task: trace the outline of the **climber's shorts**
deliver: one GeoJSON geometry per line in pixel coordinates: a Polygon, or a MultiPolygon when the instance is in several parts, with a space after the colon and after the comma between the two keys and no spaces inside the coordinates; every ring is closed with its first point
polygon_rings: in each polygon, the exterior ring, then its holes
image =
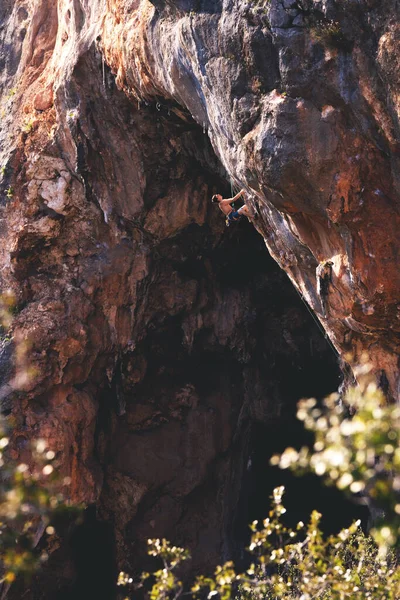
{"type": "Polygon", "coordinates": [[[241,218],[241,214],[237,211],[233,211],[227,215],[226,221],[226,225],[229,226],[232,222],[239,221],[241,218]]]}

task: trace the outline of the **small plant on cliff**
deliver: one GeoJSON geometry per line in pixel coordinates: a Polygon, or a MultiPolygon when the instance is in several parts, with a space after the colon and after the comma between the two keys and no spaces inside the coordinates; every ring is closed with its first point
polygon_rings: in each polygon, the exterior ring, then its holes
{"type": "Polygon", "coordinates": [[[253,0],[252,4],[253,6],[253,7],[266,9],[270,6],[271,2],[271,0],[253,0]]]}
{"type": "Polygon", "coordinates": [[[257,77],[253,79],[251,83],[251,88],[254,93],[258,93],[262,92],[263,86],[264,88],[262,81],[258,78],[257,77]]]}
{"type": "Polygon", "coordinates": [[[332,20],[322,20],[317,22],[310,28],[310,32],[312,40],[332,49],[346,49],[349,42],[345,37],[339,22],[332,20]]]}
{"type": "Polygon", "coordinates": [[[34,120],[33,118],[29,119],[26,119],[22,127],[22,131],[25,133],[28,133],[32,131],[34,126],[35,121],[34,120]]]}
{"type": "Polygon", "coordinates": [[[270,24],[268,18],[268,13],[270,6],[270,0],[254,0],[249,4],[248,4],[244,14],[247,19],[250,23],[255,25],[260,24],[269,28],[270,24]]]}
{"type": "Polygon", "coordinates": [[[13,197],[13,188],[10,186],[9,186],[6,191],[6,198],[8,199],[12,199],[13,197]]]}
{"type": "MultiPolygon", "coordinates": [[[[335,535],[324,538],[320,528],[321,515],[314,510],[306,527],[302,522],[294,529],[287,528],[284,521],[283,487],[274,490],[271,511],[260,527],[256,521],[251,526],[252,534],[249,551],[253,559],[251,567],[245,573],[237,573],[231,561],[217,568],[213,577],[198,577],[189,593],[194,597],[209,598],[259,600],[365,600],[398,600],[400,596],[400,567],[392,547],[396,545],[400,536],[400,496],[400,410],[397,405],[388,404],[372,378],[369,366],[365,363],[355,372],[359,385],[348,390],[342,400],[336,395],[329,396],[320,407],[315,400],[302,401],[299,405],[298,416],[315,435],[314,449],[303,448],[299,451],[289,448],[280,456],[273,457],[272,463],[301,473],[310,470],[326,477],[328,482],[353,495],[363,492],[375,506],[380,516],[370,535],[364,535],[358,521],[335,535]]],[[[163,568],[151,574],[145,573],[138,585],[145,588],[151,600],[177,599],[183,592],[183,587],[176,573],[182,561],[188,558],[187,553],[163,540],[149,540],[150,554],[162,559],[163,568]]],[[[132,585],[132,579],[122,574],[119,583],[126,588],[132,585]]]]}

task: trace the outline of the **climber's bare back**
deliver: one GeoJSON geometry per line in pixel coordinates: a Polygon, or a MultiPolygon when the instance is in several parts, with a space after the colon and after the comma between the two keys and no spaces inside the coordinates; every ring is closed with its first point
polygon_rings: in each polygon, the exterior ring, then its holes
{"type": "Polygon", "coordinates": [[[218,205],[219,207],[222,212],[226,215],[228,215],[233,209],[230,203],[231,202],[233,202],[233,199],[230,199],[221,201],[218,205]]]}

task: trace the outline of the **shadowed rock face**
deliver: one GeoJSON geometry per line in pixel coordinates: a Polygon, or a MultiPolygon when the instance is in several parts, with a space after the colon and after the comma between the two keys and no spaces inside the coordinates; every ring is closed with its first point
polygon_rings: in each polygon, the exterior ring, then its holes
{"type": "MultiPolygon", "coordinates": [[[[330,360],[328,350],[284,274],[267,255],[262,241],[312,308],[341,355],[351,351],[356,361],[365,349],[392,395],[397,396],[398,288],[397,248],[398,124],[397,4],[393,1],[301,2],[272,0],[268,7],[249,2],[103,0],[4,2],[0,8],[2,122],[0,131],[1,201],[1,288],[14,290],[19,305],[12,329],[15,340],[29,338],[34,378],[18,381],[17,389],[3,397],[3,410],[13,418],[14,457],[26,459],[26,441],[43,436],[56,452],[61,472],[73,478],[66,493],[76,500],[97,504],[99,516],[113,525],[119,565],[129,570],[141,564],[144,539],[163,535],[194,549],[194,567],[200,569],[231,555],[233,540],[231,535],[248,455],[252,423],[282,419],[301,394],[314,394],[308,380],[330,360]],[[228,180],[246,188],[259,236],[247,222],[225,231],[221,213],[208,200],[216,190],[229,194],[228,180]]],[[[10,348],[5,343],[1,372],[8,381],[10,348]]],[[[40,585],[31,589],[31,598],[45,597],[40,585]]]]}

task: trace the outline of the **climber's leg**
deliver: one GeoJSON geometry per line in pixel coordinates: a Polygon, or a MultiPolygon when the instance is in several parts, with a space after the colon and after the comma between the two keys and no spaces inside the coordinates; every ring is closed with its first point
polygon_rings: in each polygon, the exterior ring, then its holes
{"type": "Polygon", "coordinates": [[[239,221],[241,217],[240,213],[237,211],[232,210],[227,216],[227,225],[228,225],[235,221],[239,221]]]}
{"type": "Polygon", "coordinates": [[[252,216],[248,207],[246,206],[248,205],[244,205],[236,212],[241,216],[245,216],[249,218],[252,216]]]}

